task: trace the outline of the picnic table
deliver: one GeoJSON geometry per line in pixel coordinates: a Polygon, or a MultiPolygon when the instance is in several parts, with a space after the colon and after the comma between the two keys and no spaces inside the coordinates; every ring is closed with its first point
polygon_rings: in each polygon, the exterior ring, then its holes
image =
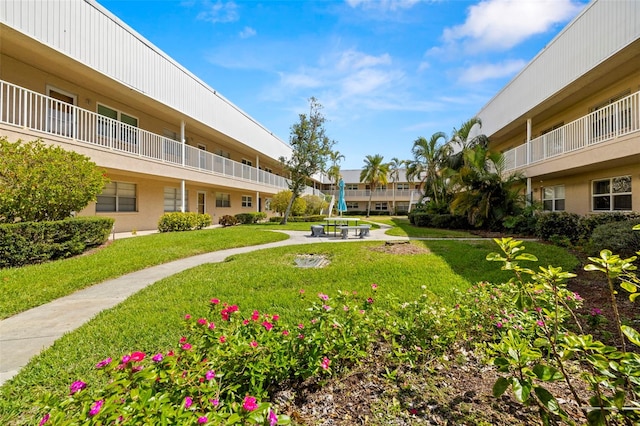
{"type": "Polygon", "coordinates": [[[357,218],[332,217],[326,219],[326,224],[324,225],[326,229],[325,233],[329,232],[331,227],[333,227],[333,232],[334,236],[337,236],[337,229],[343,226],[347,226],[352,225],[357,226],[360,220],[361,219],[357,218]]]}

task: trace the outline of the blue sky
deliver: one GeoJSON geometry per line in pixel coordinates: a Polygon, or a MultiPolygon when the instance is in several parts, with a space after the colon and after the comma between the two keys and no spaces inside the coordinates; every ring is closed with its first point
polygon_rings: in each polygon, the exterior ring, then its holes
{"type": "Polygon", "coordinates": [[[336,141],[335,148],[346,157],[341,165],[342,169],[361,169],[365,155],[382,154],[387,162],[393,157],[410,159],[412,142],[419,136],[429,137],[439,130],[451,135],[452,129],[473,116],[585,7],[586,0],[329,0],[322,1],[246,0],[225,1],[210,0],[97,0],[131,27],[286,142],[290,140],[290,127],[298,121],[298,114],[308,112],[308,99],[313,96],[323,105],[327,135],[336,141]]]}

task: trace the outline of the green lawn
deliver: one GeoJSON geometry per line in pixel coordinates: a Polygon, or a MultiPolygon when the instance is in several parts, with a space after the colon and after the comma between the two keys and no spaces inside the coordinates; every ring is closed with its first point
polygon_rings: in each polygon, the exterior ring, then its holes
{"type": "MultiPolygon", "coordinates": [[[[418,227],[410,224],[408,218],[402,217],[392,217],[381,223],[384,223],[394,227],[386,232],[388,235],[418,238],[464,238],[475,237],[471,233],[464,231],[418,227]]],[[[376,220],[375,218],[371,220],[376,220]]]]}
{"type": "MultiPolygon", "coordinates": [[[[491,241],[417,241],[412,243],[428,250],[423,254],[397,255],[371,250],[385,243],[369,241],[360,243],[324,243],[276,248],[234,256],[223,263],[202,265],[153,284],[112,309],[105,311],[77,330],[62,337],[50,348],[32,360],[15,378],[0,389],[0,424],[9,424],[26,415],[34,403],[48,390],[61,397],[67,392],[69,383],[80,378],[86,381],[96,380],[94,364],[107,356],[117,357],[135,350],[153,352],[176,346],[182,332],[182,319],[187,312],[195,317],[207,316],[208,300],[214,297],[240,306],[241,311],[250,312],[255,309],[279,314],[288,320],[297,322],[306,319],[306,304],[300,301],[299,290],[304,288],[306,300],[314,299],[319,292],[334,294],[338,289],[368,294],[372,283],[378,284],[380,291],[393,293],[402,301],[414,300],[426,290],[433,303],[455,304],[457,291],[464,291],[470,284],[480,280],[501,281],[508,279],[510,274],[499,270],[500,264],[485,261],[486,254],[498,248],[491,241]],[[294,257],[300,254],[325,255],[331,262],[327,267],[319,269],[294,268],[294,257]]],[[[578,262],[563,249],[536,243],[527,243],[529,251],[539,256],[542,266],[550,263],[572,269],[578,262]]],[[[156,238],[138,236],[138,249],[144,252],[157,242],[156,238]]],[[[131,252],[128,256],[135,258],[142,255],[131,252]]],[[[256,236],[255,227],[248,227],[256,236]]]]}
{"type": "Polygon", "coordinates": [[[45,303],[96,283],[142,269],[181,258],[229,248],[261,244],[288,239],[286,234],[275,232],[255,232],[255,228],[239,226],[198,231],[154,234],[148,236],[124,239],[114,241],[107,247],[91,254],[58,261],[18,268],[0,269],[0,319],[7,317],[45,303]]]}

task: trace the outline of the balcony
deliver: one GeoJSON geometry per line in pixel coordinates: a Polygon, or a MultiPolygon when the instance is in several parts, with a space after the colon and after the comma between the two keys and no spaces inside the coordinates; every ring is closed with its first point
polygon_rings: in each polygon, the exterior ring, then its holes
{"type": "Polygon", "coordinates": [[[574,152],[636,132],[640,131],[640,92],[636,92],[574,121],[510,150],[504,152],[506,171],[510,171],[522,168],[569,153],[574,152]]]}
{"type": "MultiPolygon", "coordinates": [[[[141,129],[58,100],[0,80],[0,123],[29,129],[86,144],[96,149],[115,152],[149,161],[159,162],[187,169],[230,178],[235,180],[260,184],[273,187],[277,190],[288,189],[287,180],[282,177],[176,141],[141,129]]],[[[305,193],[321,194],[316,190],[308,187],[305,193]]]]}

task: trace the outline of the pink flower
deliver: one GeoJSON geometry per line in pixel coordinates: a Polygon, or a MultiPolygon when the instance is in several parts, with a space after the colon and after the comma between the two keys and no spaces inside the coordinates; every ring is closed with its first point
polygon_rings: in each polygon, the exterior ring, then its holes
{"type": "Polygon", "coordinates": [[[98,414],[104,404],[104,400],[99,400],[95,402],[94,402],[88,414],[90,415],[88,416],[94,416],[98,414]]]}
{"type": "Polygon", "coordinates": [[[50,417],[50,413],[48,413],[44,415],[39,424],[39,426],[41,426],[47,423],[50,417]]]}
{"type": "Polygon", "coordinates": [[[544,327],[545,324],[544,323],[542,320],[538,320],[537,322],[536,320],[536,324],[541,327],[544,327]]]}
{"type": "Polygon", "coordinates": [[[304,327],[304,324],[300,323],[299,325],[298,323],[298,328],[301,329],[305,328],[304,327]]]}
{"type": "Polygon", "coordinates": [[[252,314],[251,320],[252,319],[253,321],[257,321],[259,318],[259,311],[255,310],[254,310],[252,314]]]}
{"type": "Polygon", "coordinates": [[[198,424],[204,424],[208,422],[208,418],[206,416],[202,416],[198,418],[198,424]]]}
{"type": "Polygon", "coordinates": [[[282,333],[284,336],[288,336],[290,334],[288,330],[283,330],[282,333]]]}
{"type": "Polygon", "coordinates": [[[345,305],[343,307],[343,311],[347,312],[348,310],[349,312],[349,307],[345,305]]]}
{"type": "Polygon", "coordinates": [[[193,401],[191,397],[187,396],[186,398],[185,396],[184,405],[185,409],[186,409],[190,408],[193,403],[193,401]]]}
{"type": "Polygon", "coordinates": [[[594,316],[601,315],[602,313],[602,311],[598,308],[593,307],[591,311],[591,315],[594,316]]]}
{"type": "Polygon", "coordinates": [[[185,320],[189,320],[191,319],[191,315],[190,314],[186,314],[184,317],[185,320]]]}
{"type": "Polygon", "coordinates": [[[131,359],[131,356],[129,355],[124,355],[121,360],[122,363],[124,364],[128,363],[131,359]]]}
{"type": "Polygon", "coordinates": [[[497,322],[496,325],[497,328],[502,328],[503,326],[502,322],[497,322]]]}
{"type": "Polygon", "coordinates": [[[279,315],[274,315],[273,314],[272,319],[274,322],[279,320],[279,315]]]}
{"type": "Polygon", "coordinates": [[[131,361],[135,362],[139,362],[143,360],[145,358],[146,354],[143,352],[133,352],[131,355],[131,361]]]}
{"type": "Polygon", "coordinates": [[[225,343],[226,341],[226,337],[224,336],[220,336],[219,341],[221,343],[225,343]]]}
{"type": "Polygon", "coordinates": [[[297,338],[302,340],[305,337],[304,334],[299,334],[297,337],[297,338]]]}
{"type": "Polygon", "coordinates": [[[253,411],[257,409],[258,407],[257,401],[255,397],[250,396],[246,396],[243,402],[242,408],[247,411],[253,411]]]}
{"type": "Polygon", "coordinates": [[[254,340],[255,341],[250,342],[250,346],[256,348],[258,347],[258,342],[254,340]]]}
{"type": "Polygon", "coordinates": [[[152,361],[157,362],[155,363],[160,362],[162,361],[164,357],[162,353],[158,353],[152,357],[152,361]]]}
{"type": "Polygon", "coordinates": [[[323,305],[322,308],[326,311],[330,311],[331,309],[331,307],[327,305],[323,305]]]}
{"type": "Polygon", "coordinates": [[[265,328],[268,332],[269,331],[273,328],[273,324],[267,321],[264,321],[262,324],[265,328]]]}
{"type": "Polygon", "coordinates": [[[103,360],[96,364],[95,368],[98,369],[100,369],[108,365],[112,362],[112,357],[111,359],[110,357],[103,360]]]}
{"type": "Polygon", "coordinates": [[[378,286],[378,285],[374,283],[375,284],[371,284],[371,287],[373,290],[377,290],[378,286]]]}
{"type": "Polygon", "coordinates": [[[371,297],[367,299],[367,303],[372,304],[374,303],[374,301],[371,297]]]}
{"type": "Polygon", "coordinates": [[[216,328],[215,323],[211,322],[208,327],[208,328],[212,330],[216,328]]]}
{"type": "Polygon", "coordinates": [[[220,302],[220,300],[216,298],[212,298],[210,301],[210,303],[214,305],[218,305],[220,302]]]}
{"type": "Polygon", "coordinates": [[[70,387],[70,394],[72,395],[86,388],[87,386],[88,385],[84,382],[79,380],[73,382],[70,387]]]}
{"type": "Polygon", "coordinates": [[[182,336],[179,342],[180,343],[182,344],[186,342],[187,340],[188,339],[184,336],[182,336]]]}
{"type": "Polygon", "coordinates": [[[306,292],[305,291],[304,289],[300,289],[299,292],[300,295],[302,295],[306,292]]]}
{"type": "Polygon", "coordinates": [[[247,325],[250,323],[250,320],[246,319],[244,320],[243,320],[242,324],[246,326],[247,325]]]}
{"type": "Polygon", "coordinates": [[[213,370],[209,370],[205,375],[205,379],[209,381],[215,378],[215,372],[213,370]]]}
{"type": "Polygon", "coordinates": [[[329,296],[325,294],[321,293],[319,293],[318,296],[321,300],[325,301],[329,300],[329,296]]]}
{"type": "Polygon", "coordinates": [[[199,318],[197,321],[197,323],[201,325],[205,325],[207,324],[207,320],[204,318],[199,318]]]}
{"type": "Polygon", "coordinates": [[[331,361],[326,357],[324,357],[321,363],[321,367],[325,370],[327,370],[329,368],[331,361]]]}
{"type": "Polygon", "coordinates": [[[185,350],[190,350],[192,347],[192,345],[188,343],[186,343],[182,345],[182,349],[185,350]]]}
{"type": "Polygon", "coordinates": [[[273,412],[270,408],[267,420],[268,418],[269,424],[270,426],[274,426],[277,425],[278,421],[278,418],[274,411],[273,412]]]}
{"type": "Polygon", "coordinates": [[[217,399],[210,399],[209,402],[215,407],[217,407],[219,404],[219,400],[217,399]]]}

